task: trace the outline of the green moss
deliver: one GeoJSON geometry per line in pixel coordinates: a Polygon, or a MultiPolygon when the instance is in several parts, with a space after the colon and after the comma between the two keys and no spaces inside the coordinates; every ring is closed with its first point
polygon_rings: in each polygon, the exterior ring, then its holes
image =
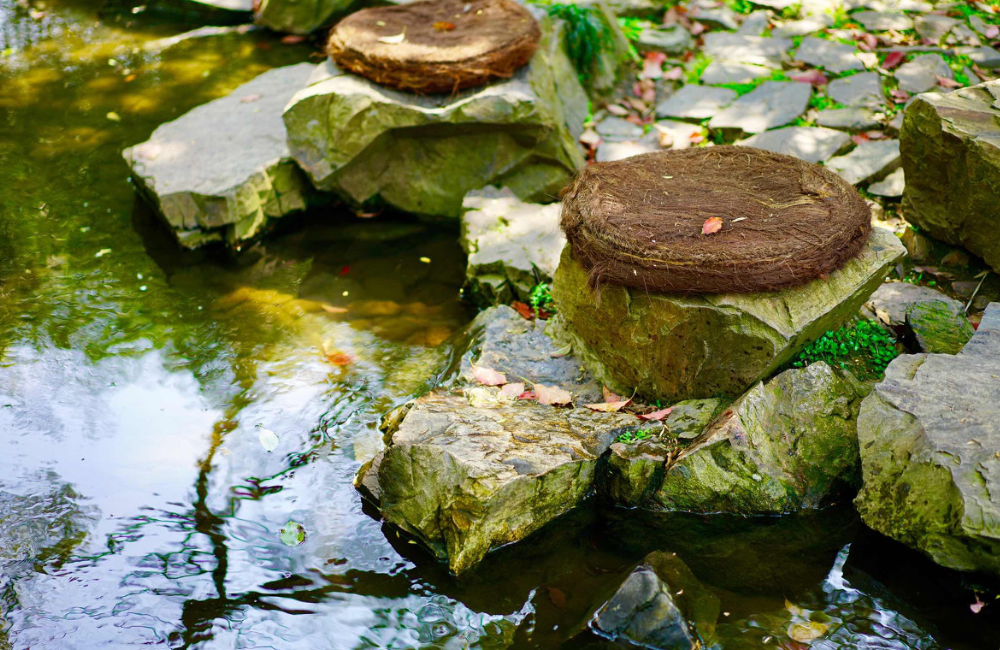
{"type": "Polygon", "coordinates": [[[887,366],[898,354],[893,338],[873,321],[864,319],[827,333],[804,348],[791,365],[800,368],[819,361],[825,362],[831,366],[849,370],[856,376],[863,380],[881,378],[887,366]]]}
{"type": "Polygon", "coordinates": [[[748,14],[755,10],[753,3],[748,0],[726,0],[726,4],[733,10],[741,14],[748,14]]]}

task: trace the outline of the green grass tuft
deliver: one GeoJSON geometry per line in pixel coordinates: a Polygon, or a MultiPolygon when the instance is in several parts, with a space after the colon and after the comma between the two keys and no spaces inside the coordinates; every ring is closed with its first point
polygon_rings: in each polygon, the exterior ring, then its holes
{"type": "Polygon", "coordinates": [[[537,318],[541,310],[554,313],[556,309],[551,293],[551,286],[547,283],[538,283],[532,290],[529,296],[529,304],[533,309],[537,318]]]}
{"type": "Polygon", "coordinates": [[[581,81],[585,86],[589,86],[601,52],[613,49],[612,35],[597,9],[571,4],[549,4],[544,7],[550,16],[565,21],[566,27],[564,34],[566,50],[576,69],[581,81]]]}
{"type": "Polygon", "coordinates": [[[627,444],[631,444],[653,438],[653,429],[644,428],[633,431],[627,431],[619,435],[615,441],[627,444]]]}

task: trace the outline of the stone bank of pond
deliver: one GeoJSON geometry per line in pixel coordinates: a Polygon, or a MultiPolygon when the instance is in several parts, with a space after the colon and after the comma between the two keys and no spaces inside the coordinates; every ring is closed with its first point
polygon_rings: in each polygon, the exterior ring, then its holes
{"type": "Polygon", "coordinates": [[[144,16],[117,2],[99,14],[89,0],[52,0],[41,8],[0,0],[0,563],[0,648],[74,650],[147,646],[179,648],[316,648],[607,647],[585,624],[648,552],[675,551],[720,604],[716,635],[725,648],[773,648],[798,621],[837,622],[837,633],[811,643],[815,648],[997,648],[1000,624],[991,604],[974,616],[963,579],[862,528],[847,505],[797,517],[752,519],[674,515],[649,516],[588,505],[539,532],[527,542],[498,551],[460,579],[366,512],[350,481],[382,445],[377,420],[389,408],[423,392],[450,355],[450,339],[473,315],[457,298],[465,264],[456,229],[405,220],[358,221],[346,214],[312,213],[234,259],[218,253],[181,253],[137,199],[120,150],[147,138],[156,126],[229,91],[269,68],[307,60],[312,49],[255,30],[165,42],[190,27],[164,15],[144,16]],[[304,543],[288,547],[278,534],[290,519],[306,530],[304,543]],[[271,453],[261,445],[260,427],[275,431],[279,440],[271,453]]]}

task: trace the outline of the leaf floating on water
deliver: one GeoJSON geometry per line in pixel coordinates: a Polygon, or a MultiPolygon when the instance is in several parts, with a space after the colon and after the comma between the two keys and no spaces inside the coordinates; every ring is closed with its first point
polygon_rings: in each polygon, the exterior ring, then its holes
{"type": "Polygon", "coordinates": [[[661,421],[673,411],[674,407],[672,406],[667,408],[662,409],[646,414],[641,414],[637,416],[639,420],[647,421],[652,420],[661,421]]]}
{"type": "Polygon", "coordinates": [[[491,368],[473,365],[472,370],[473,378],[477,380],[480,384],[487,386],[498,386],[508,383],[505,375],[491,368]]]}
{"type": "Polygon", "coordinates": [[[450,31],[454,30],[457,26],[453,23],[444,21],[437,21],[433,23],[433,28],[438,31],[450,31]]]}
{"type": "Polygon", "coordinates": [[[277,446],[279,442],[278,436],[271,430],[264,428],[260,428],[259,433],[259,440],[266,452],[271,453],[277,446]]]}
{"type": "Polygon", "coordinates": [[[977,593],[975,597],[977,601],[970,605],[970,609],[974,614],[978,614],[982,610],[985,605],[985,603],[979,599],[978,595],[977,593]]]}
{"type": "Polygon", "coordinates": [[[806,623],[796,623],[789,628],[789,635],[793,640],[801,642],[810,642],[823,636],[828,631],[828,625],[814,621],[806,623]]]}
{"type": "Polygon", "coordinates": [[[711,217],[704,222],[702,230],[702,233],[706,235],[713,234],[721,230],[723,223],[721,218],[717,217],[711,217]]]}
{"type": "Polygon", "coordinates": [[[502,386],[500,391],[503,396],[509,399],[515,399],[525,392],[525,385],[522,381],[517,383],[512,383],[502,386]]]}
{"type": "Polygon", "coordinates": [[[398,44],[402,43],[405,39],[405,28],[401,33],[397,35],[380,37],[377,40],[382,43],[389,44],[398,44]]]}
{"type": "Polygon", "coordinates": [[[565,608],[567,599],[565,593],[561,590],[557,588],[549,586],[547,588],[549,597],[553,605],[558,608],[565,608]]]}
{"type": "Polygon", "coordinates": [[[115,122],[119,122],[121,121],[121,117],[116,112],[112,111],[112,112],[107,113],[106,118],[111,121],[115,122]]]}
{"type": "Polygon", "coordinates": [[[297,546],[303,543],[306,537],[306,530],[302,525],[290,519],[280,531],[280,538],[283,544],[292,547],[297,546]]]}
{"type": "Polygon", "coordinates": [[[567,391],[561,388],[553,386],[548,386],[536,383],[533,388],[539,403],[545,405],[569,405],[572,401],[572,395],[567,391]]]}
{"type": "Polygon", "coordinates": [[[353,356],[343,352],[326,353],[326,360],[333,365],[340,367],[351,365],[356,360],[353,356]]]}

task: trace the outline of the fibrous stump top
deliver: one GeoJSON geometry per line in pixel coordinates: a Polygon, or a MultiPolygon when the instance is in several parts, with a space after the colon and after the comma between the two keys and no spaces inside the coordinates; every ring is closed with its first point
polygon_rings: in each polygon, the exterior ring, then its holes
{"type": "Polygon", "coordinates": [[[537,48],[541,35],[538,23],[526,9],[512,0],[426,0],[399,6],[371,8],[355,12],[336,25],[331,32],[327,50],[337,65],[385,86],[417,93],[447,93],[484,84],[496,78],[507,78],[529,61],[537,48]]]}
{"type": "MultiPolygon", "coordinates": [[[[713,293],[770,291],[798,285],[834,271],[859,252],[870,235],[870,208],[851,185],[831,171],[793,157],[742,146],[717,146],[646,154],[612,162],[592,164],[582,171],[564,194],[561,224],[576,258],[589,270],[591,286],[612,283],[651,291],[675,293],[713,293]],[[707,220],[720,218],[722,228],[705,235],[707,220]]],[[[712,220],[707,231],[719,224],[712,220]]]]}

